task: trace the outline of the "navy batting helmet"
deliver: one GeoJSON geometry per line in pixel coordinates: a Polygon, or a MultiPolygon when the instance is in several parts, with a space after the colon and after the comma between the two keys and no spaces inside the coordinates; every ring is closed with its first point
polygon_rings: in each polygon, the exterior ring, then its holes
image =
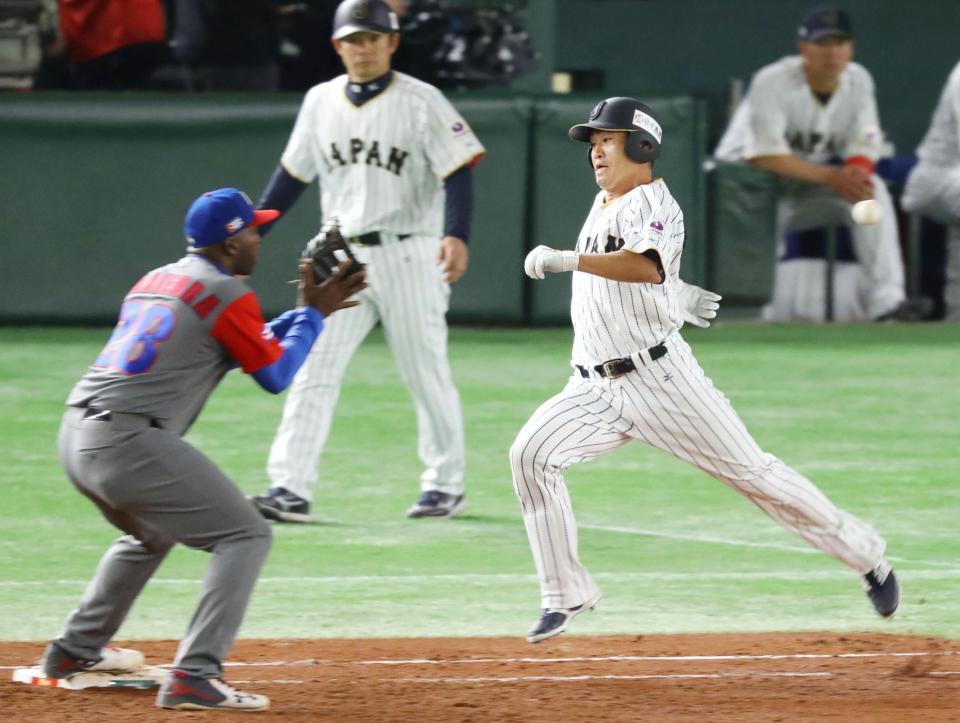
{"type": "Polygon", "coordinates": [[[399,22],[396,14],[384,0],[344,0],[337,8],[334,16],[332,37],[337,40],[357,32],[392,33],[399,31],[399,22]]]}
{"type": "Polygon", "coordinates": [[[651,109],[643,103],[631,97],[613,97],[602,101],[595,106],[587,123],[579,124],[570,128],[569,135],[572,140],[589,143],[592,130],[603,130],[624,131],[628,133],[625,150],[628,157],[638,163],[652,162],[659,157],[662,137],[661,124],[651,109]]]}

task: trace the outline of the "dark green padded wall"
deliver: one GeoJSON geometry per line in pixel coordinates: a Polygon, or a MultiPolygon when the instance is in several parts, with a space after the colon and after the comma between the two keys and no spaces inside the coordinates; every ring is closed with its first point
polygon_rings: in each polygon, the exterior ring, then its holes
{"type": "MultiPolygon", "coordinates": [[[[538,105],[534,138],[535,177],[537,181],[532,207],[534,238],[528,240],[531,247],[541,244],[572,249],[598,189],[587,161],[587,145],[569,140],[568,127],[586,120],[598,97],[571,97],[546,98],[538,105]]],[[[661,119],[664,135],[662,154],[655,165],[655,174],[664,178],[683,209],[687,239],[682,266],[682,277],[696,283],[705,283],[706,251],[703,178],[704,124],[702,103],[690,98],[645,98],[661,119]]],[[[532,284],[532,322],[537,323],[569,323],[570,278],[566,275],[556,275],[532,284]]]]}
{"type": "MultiPolygon", "coordinates": [[[[144,271],[175,258],[183,250],[182,217],[191,200],[207,189],[233,184],[257,198],[281,155],[299,103],[299,96],[39,95],[5,96],[0,104],[0,156],[5,160],[0,190],[7,211],[0,248],[0,285],[4,290],[0,321],[108,322],[114,318],[122,296],[144,271]]],[[[486,145],[488,155],[476,168],[476,203],[469,274],[454,287],[450,317],[455,322],[517,323],[528,320],[524,294],[535,291],[533,320],[565,322],[567,302],[554,283],[533,285],[521,272],[525,250],[539,242],[571,247],[595,190],[584,150],[567,139],[567,128],[587,115],[597,98],[461,97],[452,98],[486,145]],[[531,149],[539,160],[530,164],[531,149]]],[[[687,98],[651,101],[663,118],[669,146],[658,166],[686,210],[688,234],[701,238],[703,194],[700,168],[703,142],[701,105],[687,98]]],[[[293,303],[293,292],[286,281],[294,277],[299,251],[318,228],[316,186],[312,186],[265,240],[253,281],[267,313],[277,313],[293,303]]],[[[685,274],[694,282],[702,279],[706,265],[699,245],[685,254],[685,274]]]]}
{"type": "MultiPolygon", "coordinates": [[[[731,78],[748,79],[761,66],[793,52],[796,30],[802,16],[818,0],[529,0],[532,13],[541,5],[554,6],[552,56],[555,69],[605,71],[607,95],[619,95],[630,89],[661,95],[687,94],[708,99],[711,139],[718,138],[725,122],[728,83],[731,78]]],[[[841,0],[836,3],[850,12],[856,35],[856,58],[871,71],[876,81],[881,121],[900,153],[911,153],[924,133],[946,77],[960,57],[960,2],[956,0],[841,0]]]]}
{"type": "MultiPolygon", "coordinates": [[[[5,173],[0,174],[0,196],[15,213],[9,213],[3,226],[3,316],[73,320],[101,320],[114,316],[124,293],[144,271],[177,257],[184,247],[182,220],[189,203],[202,191],[232,184],[257,197],[275,165],[297,106],[295,99],[211,97],[202,102],[190,97],[95,96],[36,96],[5,99],[0,106],[0,141],[5,173]]],[[[304,202],[265,240],[254,284],[269,302],[292,303],[294,293],[283,282],[294,277],[298,249],[316,226],[310,203],[304,202]]]]}
{"type": "MultiPolygon", "coordinates": [[[[280,157],[299,104],[299,96],[107,96],[85,95],[5,96],[0,104],[0,150],[4,171],[0,176],[0,194],[6,208],[0,274],[4,291],[0,317],[9,320],[105,321],[113,318],[124,293],[144,271],[176,257],[183,248],[182,217],[191,200],[206,189],[228,185],[240,186],[256,200],[280,157]]],[[[532,101],[527,98],[484,99],[455,99],[485,144],[489,155],[476,169],[477,199],[470,272],[453,290],[451,319],[520,322],[522,312],[522,255],[528,126],[532,101]]],[[[265,240],[253,283],[268,312],[279,312],[293,303],[293,293],[285,281],[294,277],[299,250],[318,227],[316,188],[314,184],[265,240]]]]}

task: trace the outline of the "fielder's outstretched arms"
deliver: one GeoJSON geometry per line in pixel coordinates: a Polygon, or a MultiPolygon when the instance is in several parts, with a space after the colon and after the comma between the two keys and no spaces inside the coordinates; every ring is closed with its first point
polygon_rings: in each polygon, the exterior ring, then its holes
{"type": "Polygon", "coordinates": [[[879,614],[892,616],[899,603],[899,586],[884,558],[885,542],[870,526],[833,505],[809,480],[758,446],[726,398],[703,372],[679,331],[685,319],[703,326],[715,316],[717,297],[678,279],[684,239],[683,213],[663,180],[653,178],[653,162],[659,153],[662,133],[658,119],[647,106],[631,98],[612,98],[598,103],[588,122],[571,128],[570,138],[590,144],[590,161],[600,189],[572,252],[539,247],[528,254],[524,270],[535,279],[546,273],[573,272],[571,314],[575,333],[572,354],[572,374],[565,388],[538,408],[517,435],[508,455],[540,583],[542,614],[526,637],[532,643],[560,634],[575,615],[596,605],[602,593],[578,558],[577,528],[563,475],[567,468],[637,439],[690,463],[736,489],[787,529],[851,567],[861,577],[879,614]]]}

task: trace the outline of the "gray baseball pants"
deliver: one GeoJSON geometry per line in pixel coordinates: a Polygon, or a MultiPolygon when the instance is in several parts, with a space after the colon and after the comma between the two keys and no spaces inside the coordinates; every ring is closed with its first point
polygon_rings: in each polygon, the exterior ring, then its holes
{"type": "Polygon", "coordinates": [[[85,409],[69,408],[64,416],[58,440],[60,459],[73,485],[96,504],[107,520],[125,533],[107,551],[57,643],[74,656],[92,658],[114,636],[138,595],[175,543],[212,553],[198,604],[176,655],[174,667],[199,677],[221,677],[223,659],[232,646],[271,543],[271,528],[241,492],[207,457],[173,433],[153,426],[149,418],[139,415],[111,413],[109,420],[84,418],[85,409]]]}

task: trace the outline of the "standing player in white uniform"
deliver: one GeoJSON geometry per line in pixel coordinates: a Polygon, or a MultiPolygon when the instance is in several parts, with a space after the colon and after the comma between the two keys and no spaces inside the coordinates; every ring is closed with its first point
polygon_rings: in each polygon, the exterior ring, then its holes
{"type": "Polygon", "coordinates": [[[908,178],[902,199],[903,207],[908,211],[923,214],[948,227],[945,294],[946,320],[960,322],[960,63],[957,63],[947,80],[928,130],[918,150],[919,162],[908,178]]]}
{"type": "Polygon", "coordinates": [[[421,477],[421,497],[406,513],[411,517],[449,517],[464,509],[464,436],[460,403],[447,358],[448,287],[466,272],[468,237],[473,195],[471,169],[485,150],[462,117],[436,88],[390,68],[391,58],[399,44],[397,16],[383,0],[346,0],[337,7],[332,41],[348,72],[308,90],[281,161],[259,204],[285,211],[308,184],[318,177],[323,223],[337,222],[360,261],[366,264],[369,289],[362,294],[363,304],[335,318],[295,379],[285,404],[283,418],[272,446],[267,467],[272,489],[253,499],[266,518],[306,523],[320,455],[325,443],[347,364],[365,337],[379,320],[416,407],[420,458],[426,468],[421,477]]]}
{"type": "MultiPolygon", "coordinates": [[[[777,215],[777,243],[782,245],[787,232],[833,226],[848,225],[865,280],[861,307],[869,319],[912,319],[913,306],[905,302],[905,276],[893,203],[885,184],[873,171],[875,163],[887,148],[878,118],[873,79],[865,67],[853,62],[853,31],[848,15],[835,7],[819,6],[807,13],[798,31],[798,55],[786,57],[757,71],[748,91],[714,153],[719,160],[746,162],[780,176],[783,181],[777,215]],[[854,225],[850,215],[851,204],[874,197],[883,207],[883,218],[876,225],[854,225]]],[[[806,283],[822,288],[823,278],[806,278],[806,283]]]]}
{"type": "Polygon", "coordinates": [[[860,576],[879,615],[891,616],[899,605],[899,586],[884,556],[885,542],[870,525],[837,508],[806,478],[758,446],[725,397],[705,375],[679,331],[682,324],[677,287],[685,236],[683,214],[663,180],[653,178],[653,162],[659,155],[662,130],[650,108],[631,98],[612,98],[597,104],[588,122],[570,128],[570,138],[590,144],[590,160],[600,189],[572,252],[539,246],[526,257],[525,273],[540,280],[546,272],[572,272],[573,372],[565,388],[538,408],[519,433],[510,450],[510,464],[541,586],[542,615],[526,636],[532,643],[563,632],[571,618],[598,603],[602,593],[578,558],[577,528],[564,479],[565,469],[637,439],[700,468],[740,492],[787,529],[852,568],[860,576]]]}

